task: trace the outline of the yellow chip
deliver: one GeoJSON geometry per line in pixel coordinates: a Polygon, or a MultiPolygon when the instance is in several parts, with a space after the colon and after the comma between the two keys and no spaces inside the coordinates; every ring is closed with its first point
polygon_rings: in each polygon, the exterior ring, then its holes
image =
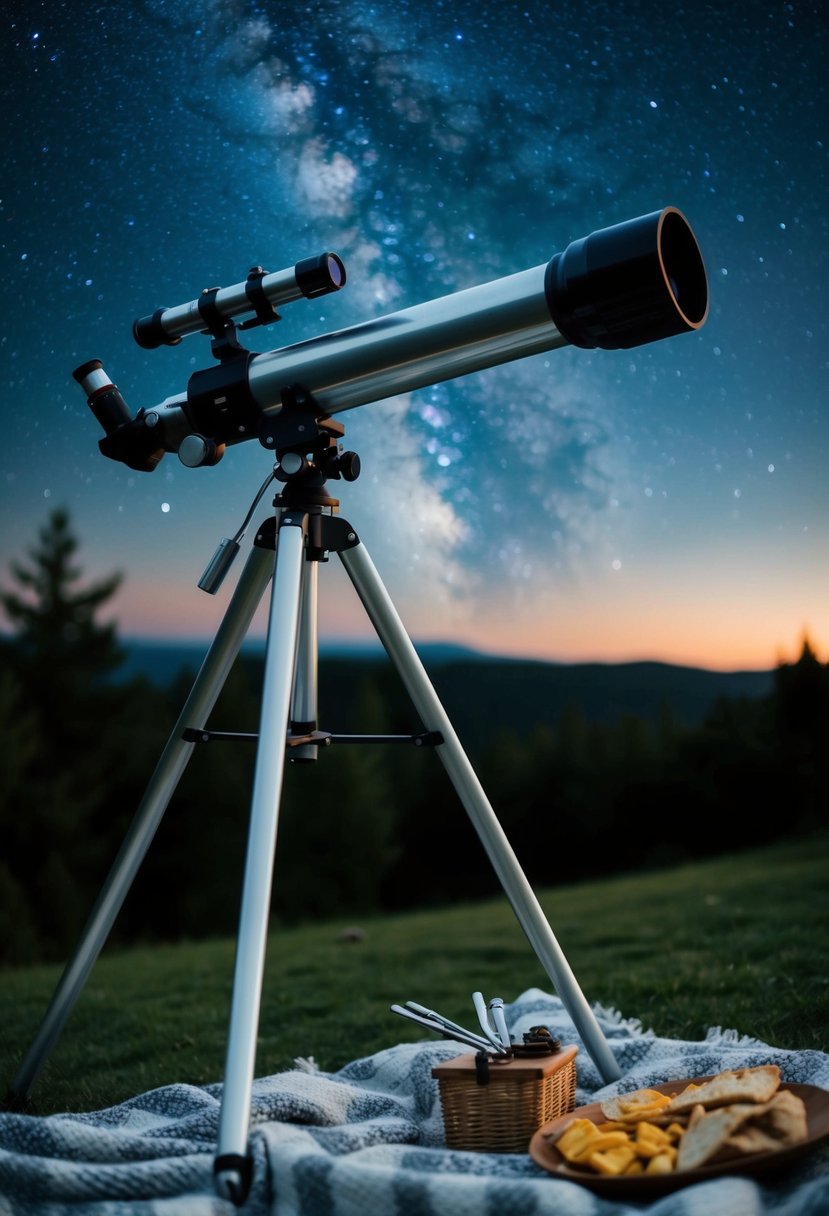
{"type": "Polygon", "coordinates": [[[652,1089],[643,1089],[628,1097],[621,1100],[619,1104],[621,1110],[624,1114],[633,1113],[640,1113],[646,1109],[660,1110],[672,1100],[666,1095],[652,1089]]]}
{"type": "Polygon", "coordinates": [[[597,1133],[595,1140],[591,1140],[589,1146],[591,1151],[603,1151],[614,1148],[624,1146],[628,1146],[630,1142],[628,1134],[624,1131],[610,1131],[612,1132],[597,1133]]]}
{"type": "Polygon", "coordinates": [[[630,1146],[620,1145],[603,1151],[596,1151],[591,1154],[588,1160],[589,1164],[600,1173],[611,1175],[622,1174],[635,1159],[635,1152],[630,1146]]]}
{"type": "Polygon", "coordinates": [[[636,1134],[637,1140],[643,1140],[664,1146],[669,1143],[670,1138],[666,1130],[655,1124],[644,1121],[640,1121],[636,1126],[636,1134]]]}
{"type": "Polygon", "coordinates": [[[625,1176],[640,1175],[644,1173],[645,1168],[642,1160],[635,1156],[628,1166],[624,1169],[623,1173],[625,1176]]]}
{"type": "Polygon", "coordinates": [[[575,1117],[564,1129],[554,1143],[557,1150],[567,1159],[571,1161],[575,1160],[599,1135],[595,1125],[589,1120],[575,1117]]]}
{"type": "Polygon", "coordinates": [[[636,1140],[635,1147],[636,1153],[641,1157],[647,1160],[666,1154],[666,1146],[662,1145],[650,1144],[646,1141],[636,1140]]]}
{"type": "Polygon", "coordinates": [[[654,1157],[649,1161],[645,1171],[645,1175],[661,1175],[673,1172],[673,1163],[668,1153],[663,1153],[654,1157]]]}

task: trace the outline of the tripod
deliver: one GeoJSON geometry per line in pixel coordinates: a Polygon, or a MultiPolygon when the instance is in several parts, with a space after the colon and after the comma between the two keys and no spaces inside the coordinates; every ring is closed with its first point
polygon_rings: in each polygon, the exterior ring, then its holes
{"type": "MultiPolygon", "coordinates": [[[[48,1054],[54,1046],[118,914],[197,742],[215,737],[204,728],[266,590],[272,584],[257,748],[214,1172],[218,1193],[240,1205],[250,1189],[249,1122],[278,820],[286,754],[305,760],[315,759],[318,748],[339,739],[318,730],[316,701],[318,569],[329,553],[337,553],[426,730],[412,742],[435,747],[533,949],[560,996],[597,1068],[608,1083],[622,1074],[501,827],[378,574],[354,528],[335,512],[339,502],[330,496],[325,478],[354,479],[360,470],[357,456],[338,449],[342,425],[305,408],[280,415],[263,442],[277,452],[274,476],[286,485],[274,501],[275,513],[259,530],[232,598],[74,953],[65,969],[37,1035],[14,1080],[9,1099],[22,1106],[48,1054]],[[268,745],[285,738],[286,748],[268,745]],[[308,438],[309,420],[316,433],[308,438]]],[[[338,741],[390,741],[401,737],[345,737],[338,741]]]]}

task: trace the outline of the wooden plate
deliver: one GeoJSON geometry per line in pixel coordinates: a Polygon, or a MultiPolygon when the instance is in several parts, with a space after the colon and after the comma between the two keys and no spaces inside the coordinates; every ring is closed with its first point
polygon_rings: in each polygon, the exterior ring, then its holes
{"type": "MultiPolygon", "coordinates": [[[[803,1100],[806,1109],[808,1134],[806,1139],[793,1146],[749,1155],[708,1166],[661,1175],[612,1176],[596,1174],[570,1165],[550,1141],[574,1117],[586,1118],[597,1124],[606,1120],[599,1102],[580,1107],[541,1126],[532,1137],[529,1147],[529,1154],[538,1165],[558,1177],[577,1182],[596,1192],[620,1197],[646,1192],[653,1194],[671,1191],[724,1174],[752,1174],[787,1166],[829,1134],[829,1091],[806,1084],[781,1084],[780,1089],[791,1091],[803,1100]]],[[[646,1087],[667,1095],[674,1095],[692,1082],[699,1084],[710,1077],[699,1077],[646,1087]]]]}

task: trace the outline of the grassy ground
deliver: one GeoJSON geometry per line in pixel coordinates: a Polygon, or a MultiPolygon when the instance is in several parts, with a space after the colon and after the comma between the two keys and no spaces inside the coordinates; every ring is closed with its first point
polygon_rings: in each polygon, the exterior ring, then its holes
{"type": "MultiPolygon", "coordinates": [[[[829,837],[824,836],[651,874],[630,875],[539,893],[545,912],[587,998],[636,1017],[662,1037],[699,1039],[709,1026],[730,1027],[779,1047],[829,1049],[829,899],[829,837]]],[[[427,1035],[389,1012],[391,1002],[415,999],[466,1025],[475,1024],[470,995],[476,988],[509,1001],[531,986],[553,990],[504,899],[481,904],[364,920],[365,941],[346,944],[337,939],[343,922],[274,930],[269,944],[256,1071],[261,1076],[292,1066],[295,1056],[312,1056],[328,1071],[394,1043],[427,1035]]],[[[156,1086],[174,1082],[211,1083],[222,1078],[234,945],[230,940],[147,947],[102,954],[33,1093],[37,1112],[99,1109],[156,1086]]],[[[9,1081],[36,1031],[62,968],[38,966],[0,973],[0,1086],[9,1081]]]]}

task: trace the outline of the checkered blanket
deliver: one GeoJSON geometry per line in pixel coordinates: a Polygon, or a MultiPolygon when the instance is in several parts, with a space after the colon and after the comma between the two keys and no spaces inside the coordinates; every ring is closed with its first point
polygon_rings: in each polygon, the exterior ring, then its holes
{"type": "MultiPolygon", "coordinates": [[[[824,1216],[829,1212],[829,1140],[813,1148],[782,1175],[723,1176],[666,1194],[649,1203],[616,1202],[544,1171],[526,1154],[492,1154],[448,1150],[444,1145],[439,1093],[431,1067],[466,1050],[462,1045],[438,1040],[396,1045],[330,1074],[319,1071],[312,1061],[297,1061],[297,1068],[255,1081],[251,1133],[254,1181],[243,1212],[252,1216],[602,1216],[824,1216]]],[[[115,1107],[95,1113],[55,1115],[45,1118],[0,1113],[0,1216],[230,1216],[240,1210],[215,1195],[212,1174],[221,1086],[170,1085],[144,1094],[115,1107]]],[[[513,1035],[543,1023],[563,1042],[579,1044],[577,1104],[669,1080],[769,1062],[778,1063],[784,1081],[807,1083],[829,1089],[829,1055],[814,1051],[783,1051],[728,1030],[713,1029],[699,1042],[664,1040],[618,1013],[596,1007],[596,1017],[624,1074],[618,1082],[605,1086],[558,999],[533,988],[505,1009],[513,1035]]]]}

